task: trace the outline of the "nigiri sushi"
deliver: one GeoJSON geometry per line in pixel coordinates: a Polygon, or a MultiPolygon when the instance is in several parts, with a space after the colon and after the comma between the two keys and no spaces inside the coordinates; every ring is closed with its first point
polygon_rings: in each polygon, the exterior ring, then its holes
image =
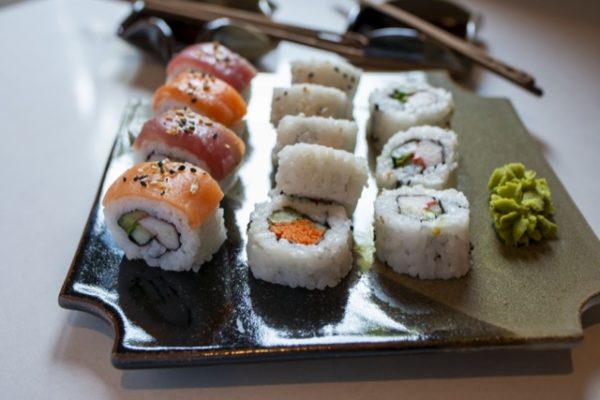
{"type": "Polygon", "coordinates": [[[152,109],[155,114],[161,114],[170,109],[177,109],[187,107],[196,112],[212,119],[229,127],[240,121],[246,112],[246,104],[238,92],[230,85],[215,76],[206,73],[196,72],[183,72],[171,81],[160,87],[155,91],[152,101],[152,109]]]}
{"type": "Polygon", "coordinates": [[[157,161],[166,158],[179,161],[186,161],[198,166],[209,172],[212,177],[219,182],[221,188],[225,193],[235,183],[236,171],[245,153],[245,144],[233,131],[221,124],[213,121],[188,109],[170,110],[147,121],[142,128],[133,145],[137,161],[157,161]]]}
{"type": "Polygon", "coordinates": [[[174,57],[172,58],[167,67],[167,79],[168,81],[173,79],[182,72],[191,70],[209,73],[219,78],[228,83],[241,93],[247,89],[252,79],[257,73],[256,69],[246,59],[217,42],[195,44],[187,47],[174,57]]]}
{"type": "Polygon", "coordinates": [[[133,166],[116,179],[108,189],[103,199],[103,209],[107,226],[116,242],[124,251],[128,259],[144,259],[149,266],[157,266],[163,269],[176,271],[191,270],[197,271],[204,262],[210,260],[225,240],[226,236],[223,217],[223,210],[218,205],[223,196],[218,184],[207,172],[191,164],[164,160],[138,164],[133,166]]]}

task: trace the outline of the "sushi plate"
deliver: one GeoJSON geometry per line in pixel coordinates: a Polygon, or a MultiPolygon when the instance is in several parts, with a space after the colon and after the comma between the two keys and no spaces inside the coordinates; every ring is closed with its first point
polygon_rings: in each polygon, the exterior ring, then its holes
{"type": "Polygon", "coordinates": [[[600,249],[597,239],[518,118],[509,101],[479,97],[458,87],[443,72],[419,73],[365,73],[355,100],[355,117],[361,129],[356,154],[374,160],[363,134],[368,115],[367,98],[371,89],[401,80],[428,80],[434,85],[446,87],[455,95],[456,108],[450,124],[459,136],[460,149],[457,188],[465,193],[471,204],[472,269],[464,278],[449,280],[420,280],[397,274],[376,260],[373,253],[372,213],[376,190],[372,172],[354,216],[355,268],[338,286],[321,291],[287,288],[255,279],[247,267],[245,248],[247,223],[254,204],[267,199],[273,177],[270,156],[276,134],[269,121],[272,87],[288,85],[289,77],[281,74],[260,74],[253,82],[246,124],[247,153],[236,188],[223,201],[228,238],[215,257],[198,272],[170,272],[148,267],[141,261],[128,261],[107,232],[99,200],[112,180],[132,164],[130,143],[150,113],[147,102],[135,101],[128,106],[78,248],[59,295],[59,304],[65,308],[86,311],[107,320],[114,330],[113,363],[118,368],[164,367],[291,359],[390,354],[402,352],[477,349],[518,346],[531,349],[573,345],[582,339],[580,313],[600,291],[600,249]],[[496,237],[488,214],[486,183],[495,166],[519,160],[546,178],[553,193],[559,230],[558,238],[524,248],[505,247],[496,237]]]}

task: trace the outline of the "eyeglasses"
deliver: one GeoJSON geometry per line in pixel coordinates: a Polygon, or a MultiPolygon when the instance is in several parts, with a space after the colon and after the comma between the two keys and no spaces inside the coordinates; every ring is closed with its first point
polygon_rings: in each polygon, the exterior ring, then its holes
{"type": "MultiPolygon", "coordinates": [[[[200,41],[217,40],[234,51],[250,59],[256,59],[275,47],[278,43],[271,31],[249,24],[234,22],[230,19],[220,18],[207,22],[178,17],[171,14],[149,9],[143,1],[135,1],[131,15],[121,25],[118,33],[125,40],[156,55],[165,62],[169,60],[173,54],[185,46],[200,41]]],[[[468,61],[445,48],[425,38],[416,31],[407,27],[369,7],[354,7],[349,14],[346,37],[356,39],[354,45],[362,47],[360,51],[369,57],[403,61],[405,65],[413,65],[417,68],[429,66],[444,67],[459,74],[468,72],[470,65],[468,61]]],[[[475,41],[479,19],[466,9],[444,0],[397,0],[390,2],[466,40],[475,41]]],[[[268,0],[231,0],[210,2],[247,11],[251,10],[260,15],[270,17],[275,9],[268,0]]],[[[341,42],[339,49],[350,47],[348,42],[341,42]]]]}

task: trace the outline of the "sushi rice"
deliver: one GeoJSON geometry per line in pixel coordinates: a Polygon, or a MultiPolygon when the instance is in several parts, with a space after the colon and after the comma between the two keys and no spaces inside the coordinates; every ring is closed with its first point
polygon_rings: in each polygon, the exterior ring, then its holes
{"type": "Polygon", "coordinates": [[[342,207],[338,205],[318,203],[310,200],[278,195],[270,201],[257,204],[250,217],[247,248],[248,264],[255,277],[269,282],[294,287],[303,287],[309,289],[322,289],[335,286],[347,275],[352,266],[352,246],[351,223],[342,207]],[[303,214],[312,220],[327,227],[320,242],[313,244],[294,243],[283,238],[279,238],[270,229],[269,216],[282,209],[292,209],[303,214]]]}

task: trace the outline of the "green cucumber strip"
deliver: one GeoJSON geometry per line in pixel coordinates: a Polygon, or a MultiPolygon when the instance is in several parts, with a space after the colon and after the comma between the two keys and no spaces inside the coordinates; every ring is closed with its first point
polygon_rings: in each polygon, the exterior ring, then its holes
{"type": "Polygon", "coordinates": [[[138,224],[134,228],[129,235],[129,238],[139,246],[143,246],[149,243],[156,235],[150,232],[138,224]]]}
{"type": "Polygon", "coordinates": [[[412,159],[413,155],[412,153],[408,153],[398,156],[391,156],[394,168],[397,168],[405,166],[408,162],[412,159]]]}
{"type": "Polygon", "coordinates": [[[136,227],[137,223],[140,219],[144,218],[149,215],[145,212],[140,210],[136,210],[124,214],[120,217],[118,221],[118,225],[129,235],[136,227]]]}
{"type": "Polygon", "coordinates": [[[318,222],[314,221],[307,216],[293,209],[288,207],[284,207],[283,209],[275,211],[267,219],[270,225],[276,224],[289,223],[301,219],[306,219],[313,223],[318,229],[327,229],[326,226],[318,222]]]}

